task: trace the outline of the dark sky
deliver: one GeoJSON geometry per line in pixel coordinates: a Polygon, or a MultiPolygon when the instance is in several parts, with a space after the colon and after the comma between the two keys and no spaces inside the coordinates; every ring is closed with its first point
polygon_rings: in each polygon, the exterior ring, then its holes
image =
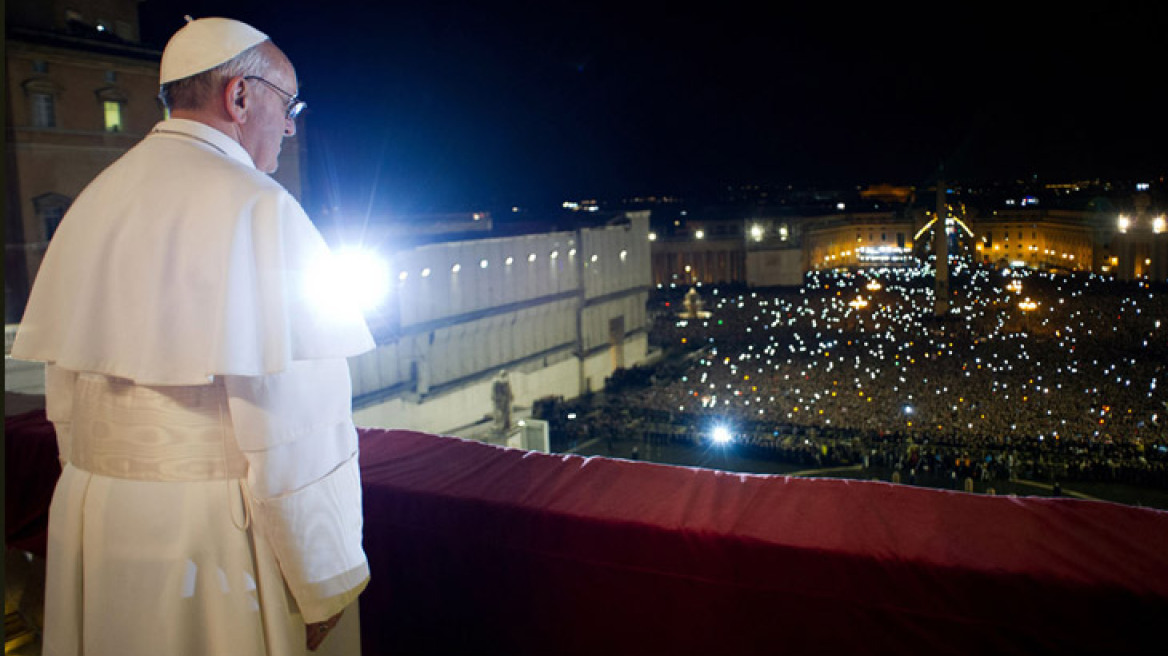
{"type": "Polygon", "coordinates": [[[309,111],[306,120],[313,189],[309,211],[328,201],[346,211],[427,211],[558,204],[562,200],[642,194],[692,195],[716,185],[751,183],[845,185],[881,182],[920,184],[929,181],[942,161],[950,176],[966,179],[1149,177],[1168,171],[1168,121],[1164,119],[1168,13],[1164,2],[1128,9],[1119,3],[1059,4],[1067,9],[1059,15],[981,3],[948,3],[930,12],[828,2],[663,4],[407,2],[196,1],[143,3],[143,39],[161,48],[184,14],[240,18],[271,35],[295,63],[309,111]]]}

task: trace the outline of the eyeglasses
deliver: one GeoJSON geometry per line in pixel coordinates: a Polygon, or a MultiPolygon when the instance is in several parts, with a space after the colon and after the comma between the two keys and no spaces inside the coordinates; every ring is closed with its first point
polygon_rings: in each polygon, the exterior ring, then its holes
{"type": "Polygon", "coordinates": [[[286,114],[286,118],[291,119],[295,119],[307,106],[306,102],[298,99],[297,95],[290,94],[262,77],[258,76],[245,76],[243,79],[260,81],[263,84],[287,98],[286,114]]]}

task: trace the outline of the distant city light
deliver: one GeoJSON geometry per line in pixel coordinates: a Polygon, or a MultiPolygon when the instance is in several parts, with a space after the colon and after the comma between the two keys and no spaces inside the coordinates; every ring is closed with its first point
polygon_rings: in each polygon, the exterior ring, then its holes
{"type": "Polygon", "coordinates": [[[755,224],[750,229],[751,236],[754,241],[762,241],[764,234],[764,230],[762,226],[755,224]]]}
{"type": "Polygon", "coordinates": [[[1131,222],[1129,217],[1124,215],[1120,215],[1118,219],[1118,228],[1120,232],[1126,232],[1130,227],[1131,222]]]}
{"type": "Polygon", "coordinates": [[[528,262],[535,262],[537,258],[536,252],[535,254],[534,252],[529,254],[528,258],[528,262]]]}
{"type": "Polygon", "coordinates": [[[461,265],[457,263],[452,266],[451,272],[452,270],[452,273],[458,273],[461,269],[461,265]]]}
{"type": "Polygon", "coordinates": [[[513,264],[514,258],[510,256],[508,256],[505,260],[505,265],[509,266],[513,264]]]}
{"type": "Polygon", "coordinates": [[[1153,219],[1153,232],[1157,234],[1163,233],[1168,229],[1168,225],[1166,225],[1166,220],[1165,216],[1161,215],[1153,219]]]}
{"type": "Polygon", "coordinates": [[[846,209],[846,204],[842,202],[836,204],[836,209],[841,211],[846,209]]]}
{"type": "Polygon", "coordinates": [[[649,232],[648,235],[648,239],[651,241],[656,241],[657,239],[657,234],[654,232],[649,232]]]}
{"type": "Polygon", "coordinates": [[[704,230],[697,230],[695,233],[695,238],[700,240],[705,238],[705,234],[704,230]]]}
{"type": "Polygon", "coordinates": [[[427,267],[428,268],[423,268],[421,272],[421,277],[425,278],[430,276],[431,274],[431,269],[427,267]]]}
{"type": "Polygon", "coordinates": [[[482,259],[479,264],[480,268],[484,269],[488,267],[488,260],[486,259],[482,259]]]}
{"type": "Polygon", "coordinates": [[[713,430],[711,436],[714,442],[720,444],[725,444],[730,442],[732,437],[730,432],[725,426],[716,426],[713,430]]]}

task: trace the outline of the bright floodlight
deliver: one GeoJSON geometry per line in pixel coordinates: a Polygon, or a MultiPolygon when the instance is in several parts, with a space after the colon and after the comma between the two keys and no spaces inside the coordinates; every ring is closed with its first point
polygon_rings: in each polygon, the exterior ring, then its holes
{"type": "Polygon", "coordinates": [[[340,310],[345,307],[355,307],[365,311],[373,309],[383,302],[388,293],[390,272],[389,264],[374,252],[363,248],[341,248],[323,261],[317,262],[309,273],[306,282],[306,291],[315,304],[323,311],[340,310]]]}
{"type": "Polygon", "coordinates": [[[384,259],[371,250],[360,248],[350,248],[339,251],[336,257],[339,268],[340,284],[336,293],[348,296],[351,301],[363,310],[371,310],[383,302],[389,290],[389,265],[384,259]]]}
{"type": "Polygon", "coordinates": [[[731,441],[731,435],[729,430],[723,426],[718,426],[713,429],[712,438],[715,443],[724,444],[731,441]]]}

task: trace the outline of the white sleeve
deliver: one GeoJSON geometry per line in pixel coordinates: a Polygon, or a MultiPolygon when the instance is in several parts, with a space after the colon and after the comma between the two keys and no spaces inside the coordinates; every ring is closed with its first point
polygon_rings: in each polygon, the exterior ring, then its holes
{"type": "Polygon", "coordinates": [[[62,467],[71,460],[73,401],[77,373],[53,364],[45,364],[45,390],[46,418],[53,423],[58,445],[59,459],[62,467]]]}
{"type": "Polygon", "coordinates": [[[295,361],[282,373],[260,377],[224,376],[233,428],[240,448],[249,463],[248,478],[254,521],[272,545],[287,584],[307,623],[325,620],[351,603],[366,585],[370,573],[361,543],[363,522],[356,432],[351,415],[351,384],[345,359],[295,361]]]}

